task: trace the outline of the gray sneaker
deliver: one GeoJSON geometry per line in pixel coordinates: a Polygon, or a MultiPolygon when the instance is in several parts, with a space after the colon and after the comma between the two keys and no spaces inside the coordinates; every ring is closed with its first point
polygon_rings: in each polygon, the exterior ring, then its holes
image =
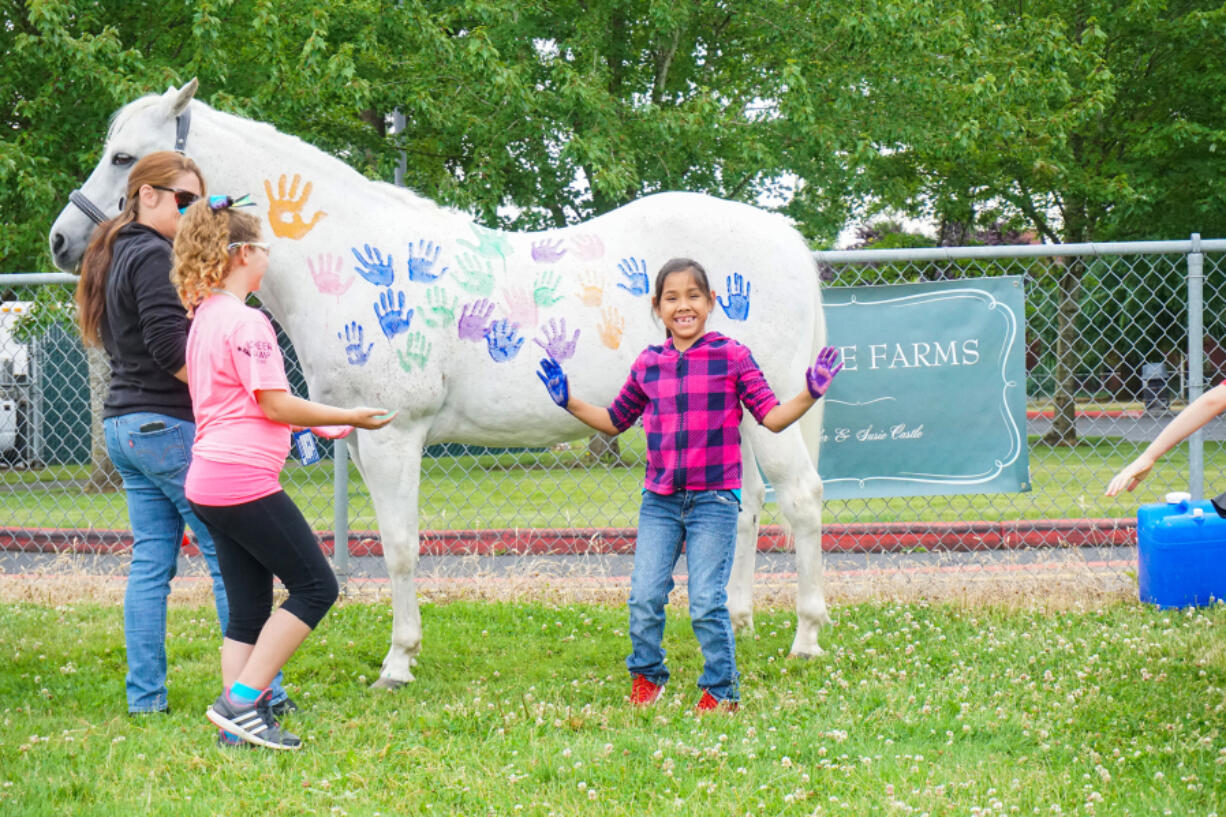
{"type": "Polygon", "coordinates": [[[295,750],[301,747],[301,740],[296,736],[281,728],[264,702],[264,697],[252,704],[239,704],[232,702],[224,692],[207,711],[207,717],[220,728],[240,737],[250,743],[278,750],[295,750]]]}

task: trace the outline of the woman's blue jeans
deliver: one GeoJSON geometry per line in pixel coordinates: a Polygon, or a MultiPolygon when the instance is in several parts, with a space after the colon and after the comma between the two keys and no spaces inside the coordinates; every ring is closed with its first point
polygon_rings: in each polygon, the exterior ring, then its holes
{"type": "Polygon", "coordinates": [[[735,550],[739,502],[733,491],[681,491],[667,496],[645,490],[642,499],[629,602],[629,630],[633,651],[627,659],[628,670],[662,686],[670,677],[662,646],[667,598],[674,586],[673,570],[685,545],[689,582],[688,587],[692,625],[704,655],[704,669],[696,684],[719,700],[739,700],[739,675],[736,668],[734,636],[727,607],[727,587],[735,550]]]}
{"type": "MultiPolygon", "coordinates": [[[[207,528],[196,518],[185,497],[184,488],[195,428],[193,423],[157,413],[139,412],[104,419],[103,426],[109,456],[123,479],[133,537],[132,557],[124,604],[125,636],[128,665],[126,688],[129,713],[157,712],[168,709],[166,682],[167,667],[166,642],[167,599],[171,580],[175,576],[185,523],[191,527],[212,579],[215,602],[222,633],[228,621],[228,604],[213,542],[207,528]],[[164,428],[141,432],[140,427],[160,422],[164,428]]],[[[286,698],[279,674],[273,683],[273,702],[286,698]]]]}

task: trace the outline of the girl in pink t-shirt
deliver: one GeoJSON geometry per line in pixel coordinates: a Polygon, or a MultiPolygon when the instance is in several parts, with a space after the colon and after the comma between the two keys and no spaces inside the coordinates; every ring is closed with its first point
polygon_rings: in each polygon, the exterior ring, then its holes
{"type": "Polygon", "coordinates": [[[279,474],[289,449],[292,426],[311,427],[325,436],[342,437],[354,426],[376,430],[393,419],[383,408],[341,409],[292,396],[272,325],[262,313],[245,305],[246,295],[257,290],[268,264],[269,245],[262,242],[258,218],[234,209],[249,201],[216,196],[187,208],[175,240],[172,279],[193,321],[188,337],[186,366],[197,430],[185,490],[194,511],[213,534],[231,611],[222,649],[223,692],[206,714],[222,731],[222,742],[242,741],[275,749],[297,749],[301,740],[279,726],[268,705],[268,685],[337,598],[338,583],[305,518],[279,485],[279,474]],[[282,607],[272,613],[273,577],[279,577],[290,593],[282,607]]]}

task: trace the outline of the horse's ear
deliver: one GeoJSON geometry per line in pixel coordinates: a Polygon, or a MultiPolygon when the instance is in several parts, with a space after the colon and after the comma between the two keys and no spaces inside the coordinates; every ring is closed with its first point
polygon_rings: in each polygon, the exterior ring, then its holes
{"type": "Polygon", "coordinates": [[[171,106],[171,116],[178,116],[188,105],[193,98],[198,87],[198,79],[194,77],[178,91],[171,106]]]}

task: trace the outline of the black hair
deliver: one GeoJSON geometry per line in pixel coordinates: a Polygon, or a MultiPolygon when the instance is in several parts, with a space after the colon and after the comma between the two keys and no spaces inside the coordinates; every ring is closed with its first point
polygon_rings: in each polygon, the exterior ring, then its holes
{"type": "MultiPolygon", "coordinates": [[[[669,260],[661,267],[656,277],[652,302],[653,312],[658,309],[667,277],[672,273],[690,270],[696,283],[701,290],[710,297],[711,288],[705,268],[695,260],[682,257],[678,257],[669,260]]],[[[666,329],[666,337],[671,337],[671,331],[666,329]]]]}

